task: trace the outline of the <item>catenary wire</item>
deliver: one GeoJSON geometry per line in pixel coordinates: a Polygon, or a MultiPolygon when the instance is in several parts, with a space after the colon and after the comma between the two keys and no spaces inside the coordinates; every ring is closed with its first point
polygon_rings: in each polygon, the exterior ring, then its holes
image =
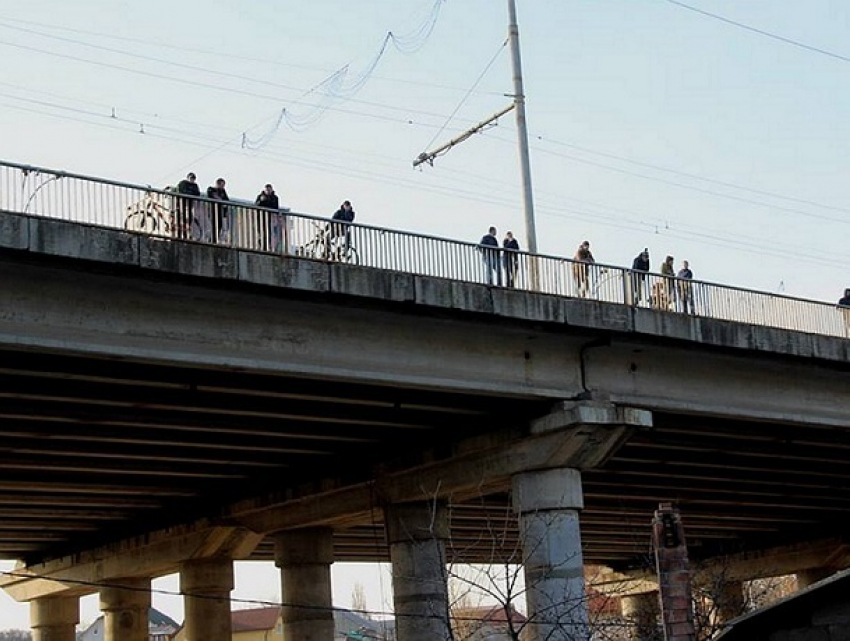
{"type": "MultiPolygon", "coordinates": [[[[331,73],[329,69],[308,65],[300,65],[262,58],[240,55],[230,51],[223,53],[221,51],[181,46],[161,40],[143,39],[72,28],[66,26],[30,21],[3,16],[2,21],[17,23],[114,40],[126,42],[132,42],[159,49],[165,48],[178,51],[221,57],[231,60],[241,60],[249,62],[256,62],[281,67],[331,73]]],[[[407,79],[393,78],[375,75],[375,80],[435,88],[455,92],[465,91],[461,88],[437,83],[431,83],[407,79]]],[[[480,95],[502,96],[502,92],[488,91],[480,91],[480,95]]]]}
{"type": "MultiPolygon", "coordinates": [[[[483,196],[479,193],[463,189],[439,187],[424,188],[419,184],[403,177],[389,178],[362,170],[353,170],[348,166],[316,162],[273,153],[266,153],[261,155],[312,171],[325,171],[332,170],[338,174],[370,180],[375,180],[396,186],[403,185],[429,192],[460,197],[485,204],[508,207],[513,204],[513,200],[483,196]]],[[[570,220],[577,218],[589,221],[604,226],[634,231],[644,231],[658,235],[664,235],[690,241],[696,233],[692,232],[685,236],[674,228],[659,229],[659,224],[640,221],[629,221],[626,225],[621,216],[605,216],[600,219],[600,213],[576,208],[567,209],[568,214],[564,213],[565,207],[552,207],[551,211],[545,208],[540,210],[540,215],[570,220]]],[[[700,232],[705,239],[705,244],[727,248],[732,244],[738,246],[741,251],[776,257],[787,256],[787,251],[754,243],[747,243],[735,238],[726,238],[700,232]]],[[[219,146],[213,148],[211,153],[233,142],[210,139],[206,143],[193,139],[185,139],[156,134],[153,130],[147,130],[144,135],[149,137],[195,145],[208,149],[210,144],[219,146]]],[[[824,255],[816,256],[804,254],[797,257],[798,261],[833,267],[848,264],[843,256],[836,255],[837,261],[824,255]]],[[[64,118],[126,132],[129,129],[96,123],[76,118],[64,118]]],[[[41,113],[35,110],[12,106],[20,110],[41,113]]],[[[239,155],[238,151],[225,150],[226,153],[239,155]]],[[[54,114],[44,114],[62,118],[54,114]]]]}
{"type": "MultiPolygon", "coordinates": [[[[90,581],[66,578],[58,579],[49,575],[11,570],[0,570],[0,575],[11,578],[34,579],[57,582],[66,585],[74,585],[83,588],[94,588],[99,590],[108,588],[131,592],[142,592],[154,595],[173,597],[187,597],[200,600],[222,603],[268,607],[291,607],[303,610],[341,612],[349,612],[369,616],[429,620],[435,619],[445,620],[447,615],[436,613],[405,613],[383,610],[342,608],[338,606],[328,606],[303,603],[262,599],[252,599],[203,593],[193,593],[182,590],[172,590],[134,585],[124,585],[119,582],[103,581],[90,581]]],[[[472,616],[454,616],[450,618],[460,621],[479,621],[480,618],[472,616]]],[[[540,622],[529,622],[535,624],[543,624],[540,622]]]]}
{"type": "Polygon", "coordinates": [[[460,109],[466,102],[472,93],[480,83],[492,67],[499,56],[504,50],[508,43],[506,39],[500,46],[490,60],[481,73],[470,88],[462,98],[458,104],[448,117],[442,127],[437,131],[429,142],[424,147],[426,151],[436,140],[442,133],[460,109]]]}
{"type": "Polygon", "coordinates": [[[763,36],[812,52],[827,56],[845,62],[850,62],[850,57],[839,54],[817,47],[810,45],[761,29],[729,19],[720,15],[709,12],[676,0],[665,0],[669,3],[696,13],[763,36]]]}

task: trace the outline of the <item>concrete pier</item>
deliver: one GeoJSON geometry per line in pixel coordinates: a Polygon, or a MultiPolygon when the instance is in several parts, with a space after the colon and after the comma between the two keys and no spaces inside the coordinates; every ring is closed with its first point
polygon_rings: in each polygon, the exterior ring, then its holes
{"type": "Polygon", "coordinates": [[[186,641],[231,641],[232,635],[230,593],[234,586],[233,566],[231,560],[226,558],[210,558],[188,561],[182,564],[180,576],[181,590],[184,594],[186,641]]]}
{"type": "Polygon", "coordinates": [[[513,508],[519,515],[519,524],[523,553],[530,635],[530,641],[582,641],[589,638],[588,620],[580,530],[578,513],[583,506],[580,471],[572,469],[555,469],[518,474],[513,479],[513,508]]]}
{"type": "Polygon", "coordinates": [[[448,522],[446,506],[440,502],[422,502],[416,503],[391,505],[386,512],[386,526],[392,564],[393,587],[397,637],[397,641],[431,641],[450,638],[450,628],[445,548],[445,541],[448,537],[448,522]]]}
{"type": "Polygon", "coordinates": [[[278,534],[275,540],[275,563],[281,569],[282,595],[283,606],[282,611],[284,641],[334,641],[334,624],[330,567],[334,560],[333,547],[333,531],[329,528],[311,528],[278,534]]]}
{"type": "Polygon", "coordinates": [[[149,613],[151,605],[150,579],[122,579],[111,585],[100,590],[100,609],[104,615],[104,641],[149,641],[149,613]]]}
{"type": "Polygon", "coordinates": [[[30,602],[30,617],[33,641],[76,641],[76,626],[79,622],[79,599],[75,597],[47,597],[36,599],[30,602]]]}

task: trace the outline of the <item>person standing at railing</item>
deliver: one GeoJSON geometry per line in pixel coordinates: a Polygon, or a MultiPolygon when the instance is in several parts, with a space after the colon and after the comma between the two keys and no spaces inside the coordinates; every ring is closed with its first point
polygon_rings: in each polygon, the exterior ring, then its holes
{"type": "Polygon", "coordinates": [[[494,272],[496,277],[496,284],[502,287],[502,272],[501,272],[499,243],[496,236],[497,232],[496,227],[490,227],[487,234],[483,236],[479,244],[478,249],[482,254],[483,261],[485,266],[486,280],[488,285],[492,285],[494,272]]]}
{"type": "Polygon", "coordinates": [[[850,288],[845,288],[843,297],[839,299],[837,304],[843,313],[845,325],[845,331],[848,337],[850,337],[850,288]]]}
{"type": "MultiPolygon", "coordinates": [[[[232,221],[229,220],[229,215],[228,208],[220,202],[214,204],[212,208],[213,214],[213,228],[216,233],[216,237],[212,239],[214,243],[223,242],[228,243],[230,240],[232,221]]],[[[213,186],[208,187],[206,196],[212,200],[221,201],[228,201],[230,200],[225,189],[225,180],[222,178],[218,178],[213,186]]]]}
{"type": "Polygon", "coordinates": [[[503,259],[505,274],[505,283],[507,287],[515,287],[519,258],[518,253],[520,249],[520,245],[513,235],[511,231],[507,231],[503,243],[504,254],[503,259]]]}
{"type": "Polygon", "coordinates": [[[590,277],[589,272],[590,266],[594,264],[595,260],[591,251],[589,241],[585,240],[580,244],[575,253],[573,258],[574,262],[572,266],[574,279],[579,297],[586,297],[588,293],[590,277]]]}
{"type": "Polygon", "coordinates": [[[650,257],[648,248],[644,248],[644,250],[634,258],[632,266],[631,280],[632,286],[632,304],[636,305],[641,302],[647,274],[650,269],[650,257]]]}
{"type": "Polygon", "coordinates": [[[339,221],[337,222],[332,222],[330,230],[329,244],[335,239],[339,237],[344,237],[344,250],[347,254],[350,244],[350,224],[355,220],[355,212],[350,201],[346,199],[332,217],[332,221],[339,221]]]}
{"type": "Polygon", "coordinates": [[[693,273],[689,266],[689,261],[683,260],[681,269],[677,272],[678,283],[677,281],[678,291],[678,300],[680,307],[680,311],[686,314],[695,314],[693,291],[693,284],[690,282],[693,278],[693,273]]]}
{"type": "Polygon", "coordinates": [[[282,228],[279,211],[279,199],[271,184],[266,184],[264,188],[256,198],[254,203],[258,206],[273,211],[269,215],[267,226],[262,225],[259,219],[256,231],[260,241],[259,246],[264,249],[269,249],[272,251],[278,251],[282,245],[282,228]]]}
{"type": "Polygon", "coordinates": [[[192,234],[192,227],[196,223],[194,215],[195,202],[192,197],[200,197],[201,194],[200,189],[196,182],[196,177],[194,173],[190,172],[185,179],[181,180],[177,186],[177,193],[185,197],[177,197],[177,210],[176,233],[177,238],[182,239],[189,238],[192,234]]]}
{"type": "Polygon", "coordinates": [[[675,292],[673,284],[675,276],[674,261],[674,257],[668,255],[660,267],[660,272],[663,278],[653,286],[653,305],[656,309],[669,310],[674,309],[674,302],[675,292]]]}

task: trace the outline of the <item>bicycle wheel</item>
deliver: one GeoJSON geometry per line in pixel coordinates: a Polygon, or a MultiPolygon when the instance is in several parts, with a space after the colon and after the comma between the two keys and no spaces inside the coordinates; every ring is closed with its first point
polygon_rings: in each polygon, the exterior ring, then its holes
{"type": "Polygon", "coordinates": [[[360,264],[359,256],[355,247],[349,246],[345,251],[345,261],[349,264],[356,265],[360,264]]]}

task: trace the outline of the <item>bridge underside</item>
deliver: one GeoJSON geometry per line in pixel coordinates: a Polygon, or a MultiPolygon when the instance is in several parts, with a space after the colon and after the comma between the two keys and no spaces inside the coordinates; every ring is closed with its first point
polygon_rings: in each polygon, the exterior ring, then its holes
{"type": "MultiPolygon", "coordinates": [[[[0,350],[0,557],[37,562],[218,514],[221,506],[266,493],[367,482],[388,465],[414,465],[445,458],[459,440],[501,429],[520,428],[548,411],[553,399],[464,394],[232,370],[215,370],[57,352],[0,350]]],[[[681,509],[692,560],[803,542],[837,534],[850,513],[850,472],[847,467],[847,428],[733,420],[704,415],[653,412],[653,428],[637,430],[602,468],[583,472],[585,508],[580,517],[586,562],[631,569],[645,564],[650,547],[650,519],[659,502],[674,501],[681,509]]],[[[450,553],[457,562],[487,562],[517,557],[516,527],[507,494],[499,491],[452,503],[450,553]]],[[[377,498],[369,517],[335,528],[336,560],[388,560],[380,504],[377,498]]],[[[273,548],[270,537],[258,546],[250,558],[272,560],[273,548]]]]}

